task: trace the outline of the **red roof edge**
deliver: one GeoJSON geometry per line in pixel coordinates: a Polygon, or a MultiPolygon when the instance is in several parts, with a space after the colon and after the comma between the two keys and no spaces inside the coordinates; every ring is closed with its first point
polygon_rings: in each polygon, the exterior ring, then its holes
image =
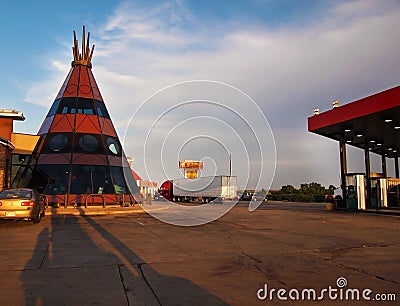
{"type": "Polygon", "coordinates": [[[365,116],[370,114],[400,106],[400,86],[396,86],[396,87],[380,92],[344,105],[310,117],[308,119],[308,131],[314,131],[320,128],[347,121],[356,118],[365,116]]]}
{"type": "Polygon", "coordinates": [[[142,179],[132,168],[131,170],[135,180],[138,181],[138,180],[142,180],[142,179]]]}

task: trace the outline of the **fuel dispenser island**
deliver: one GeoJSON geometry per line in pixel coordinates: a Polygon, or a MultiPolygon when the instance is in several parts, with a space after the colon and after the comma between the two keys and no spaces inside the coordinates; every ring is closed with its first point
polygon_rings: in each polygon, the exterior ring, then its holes
{"type": "Polygon", "coordinates": [[[394,208],[398,209],[400,206],[400,178],[379,178],[377,182],[377,200],[379,208],[394,208]]]}
{"type": "Polygon", "coordinates": [[[377,209],[386,208],[396,208],[400,207],[400,178],[385,178],[382,173],[371,173],[369,184],[370,184],[370,196],[367,204],[367,193],[366,189],[367,184],[365,175],[361,173],[350,173],[346,175],[345,202],[341,202],[346,208],[351,209],[363,210],[373,208],[377,209]]]}
{"type": "Polygon", "coordinates": [[[346,175],[346,207],[351,209],[366,210],[366,196],[365,179],[365,175],[360,173],[350,173],[346,175]]]}
{"type": "Polygon", "coordinates": [[[386,183],[386,180],[383,174],[384,173],[376,173],[372,172],[370,176],[371,195],[370,206],[367,206],[367,208],[373,208],[377,209],[381,208],[381,204],[380,202],[381,198],[386,196],[386,194],[383,194],[381,189],[383,185],[381,185],[386,183]]]}

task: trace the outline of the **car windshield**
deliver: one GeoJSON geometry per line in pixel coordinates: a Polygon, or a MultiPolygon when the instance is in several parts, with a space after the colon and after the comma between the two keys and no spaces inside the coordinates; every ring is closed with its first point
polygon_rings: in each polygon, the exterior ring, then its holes
{"type": "Polygon", "coordinates": [[[31,199],[32,195],[32,191],[28,190],[2,190],[4,191],[0,192],[0,199],[31,199]]]}

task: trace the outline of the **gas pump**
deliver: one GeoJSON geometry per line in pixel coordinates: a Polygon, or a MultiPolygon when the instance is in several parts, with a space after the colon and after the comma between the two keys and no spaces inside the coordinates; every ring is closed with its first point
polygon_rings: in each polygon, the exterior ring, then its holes
{"type": "Polygon", "coordinates": [[[346,175],[346,204],[347,208],[362,210],[366,210],[366,204],[365,181],[365,175],[357,173],[350,173],[346,175]]]}
{"type": "Polygon", "coordinates": [[[380,178],[378,182],[379,190],[378,188],[379,194],[379,207],[387,208],[388,207],[387,190],[387,179],[383,178],[380,178]]]}
{"type": "Polygon", "coordinates": [[[371,204],[370,208],[374,208],[379,209],[382,205],[381,206],[382,196],[381,198],[382,190],[382,179],[385,179],[383,173],[376,173],[372,172],[370,175],[371,195],[371,204]]]}

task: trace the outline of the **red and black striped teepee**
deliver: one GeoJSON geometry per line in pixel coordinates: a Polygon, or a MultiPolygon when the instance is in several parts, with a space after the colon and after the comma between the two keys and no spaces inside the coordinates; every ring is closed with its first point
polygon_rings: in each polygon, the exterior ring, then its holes
{"type": "Polygon", "coordinates": [[[36,188],[48,197],[49,202],[83,204],[89,194],[101,195],[100,198],[104,198],[106,202],[121,202],[124,195],[139,194],[138,188],[132,174],[123,151],[118,137],[92,72],[92,66],[91,62],[94,46],[90,49],[89,45],[90,33],[85,38],[85,29],[83,26],[81,53],[74,30],[74,42],[72,67],[45,119],[38,133],[42,138],[32,156],[31,162],[33,173],[27,186],[36,188]]]}

